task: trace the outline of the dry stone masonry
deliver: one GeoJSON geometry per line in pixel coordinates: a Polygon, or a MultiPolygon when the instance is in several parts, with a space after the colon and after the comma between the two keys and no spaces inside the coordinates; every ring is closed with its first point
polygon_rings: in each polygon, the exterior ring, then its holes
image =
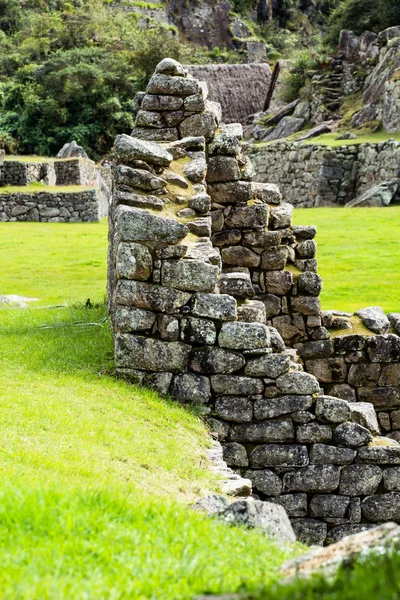
{"type": "Polygon", "coordinates": [[[256,498],[284,506],[299,540],[312,544],[329,543],[387,520],[400,520],[400,446],[394,439],[382,438],[376,414],[377,396],[364,390],[382,387],[382,410],[393,423],[395,409],[400,407],[399,387],[400,337],[392,333],[348,336],[339,329],[332,340],[326,315],[320,309],[321,279],[317,273],[315,227],[292,227],[292,208],[274,184],[253,182],[253,169],[241,139],[241,125],[222,125],[219,105],[207,102],[207,86],[189,77],[182,65],[166,58],[157,67],[145,93],[140,93],[136,126],[131,135],[119,135],[115,141],[114,187],[109,219],[109,303],[114,336],[117,375],[131,382],[148,385],[184,403],[196,404],[223,445],[224,461],[242,477],[229,493],[234,494],[251,482],[256,498]]]}

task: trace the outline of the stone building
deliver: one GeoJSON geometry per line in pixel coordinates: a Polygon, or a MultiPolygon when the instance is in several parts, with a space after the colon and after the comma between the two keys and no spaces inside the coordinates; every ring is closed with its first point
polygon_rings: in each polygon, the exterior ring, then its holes
{"type": "Polygon", "coordinates": [[[310,544],[329,543],[387,520],[400,520],[400,444],[395,440],[400,404],[400,316],[392,315],[390,320],[374,311],[359,316],[370,329],[363,335],[350,335],[340,329],[342,316],[322,313],[319,298],[322,282],[317,272],[315,227],[294,227],[291,222],[292,210],[275,184],[253,182],[253,168],[241,140],[241,125],[222,125],[220,106],[207,100],[207,86],[189,77],[183,67],[169,58],[159,63],[145,93],[140,95],[140,108],[132,135],[119,135],[115,141],[114,187],[109,218],[109,302],[114,338],[117,375],[131,382],[149,385],[183,403],[196,404],[223,445],[225,462],[250,482],[257,497],[284,506],[299,539],[310,544]],[[381,428],[391,437],[381,437],[381,428]],[[334,338],[328,329],[337,328],[334,338]]]}

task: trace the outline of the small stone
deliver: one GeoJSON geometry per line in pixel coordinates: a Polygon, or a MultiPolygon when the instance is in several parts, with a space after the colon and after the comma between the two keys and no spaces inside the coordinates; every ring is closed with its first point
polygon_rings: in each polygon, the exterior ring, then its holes
{"type": "Polygon", "coordinates": [[[382,471],[378,466],[372,465],[352,465],[345,467],[342,471],[339,490],[341,494],[351,496],[370,495],[376,492],[382,479],[382,471]]]}
{"type": "Polygon", "coordinates": [[[242,354],[221,348],[213,347],[206,347],[194,351],[191,359],[190,367],[193,371],[208,374],[224,373],[225,374],[233,373],[241,369],[245,365],[245,360],[242,354]]]}
{"type": "Polygon", "coordinates": [[[361,504],[363,516],[368,520],[374,522],[380,522],[393,521],[398,522],[400,519],[400,493],[388,493],[374,496],[370,496],[364,499],[361,504]]]}
{"type": "Polygon", "coordinates": [[[154,164],[166,167],[172,162],[173,158],[164,148],[158,144],[148,141],[141,140],[124,134],[121,134],[116,137],[114,144],[114,153],[122,162],[134,160],[142,160],[151,164],[154,164]]]}
{"type": "Polygon", "coordinates": [[[293,284],[293,274],[289,271],[267,271],[265,274],[265,283],[266,291],[270,294],[280,295],[284,295],[288,293],[291,288],[293,284]]]}
{"type": "Polygon", "coordinates": [[[310,453],[310,463],[317,465],[346,465],[352,463],[357,455],[357,451],[349,448],[340,448],[319,443],[315,443],[312,447],[310,453]]]}
{"type": "Polygon", "coordinates": [[[144,281],[151,277],[153,264],[152,257],[146,246],[134,243],[127,243],[121,242],[118,247],[116,262],[116,271],[119,278],[128,279],[132,279],[144,281]]]}
{"type": "Polygon", "coordinates": [[[202,261],[190,260],[183,259],[178,261],[164,262],[161,271],[162,286],[169,287],[186,291],[192,291],[211,292],[215,287],[219,273],[218,267],[202,261]]]}
{"type": "Polygon", "coordinates": [[[122,185],[150,192],[157,190],[163,190],[166,186],[166,181],[154,175],[148,171],[141,169],[136,169],[123,165],[117,165],[114,170],[115,183],[118,185],[122,185]]]}
{"type": "Polygon", "coordinates": [[[291,302],[292,309],[304,315],[310,316],[314,315],[319,316],[321,308],[320,302],[319,298],[311,296],[301,296],[292,297],[291,302]]]}
{"type": "Polygon", "coordinates": [[[186,118],[181,124],[180,129],[181,137],[190,137],[203,136],[207,142],[211,141],[213,138],[217,129],[217,123],[214,115],[205,112],[200,114],[195,114],[186,118]]]}
{"type": "Polygon", "coordinates": [[[293,206],[287,203],[283,203],[271,209],[271,223],[272,229],[283,229],[291,226],[292,215],[293,211],[293,206]]]}
{"type": "Polygon", "coordinates": [[[294,412],[294,411],[305,410],[312,406],[312,396],[301,396],[297,395],[295,396],[284,396],[277,398],[263,398],[255,401],[254,409],[255,417],[258,420],[269,419],[294,412]]]}
{"type": "MultiPolygon", "coordinates": [[[[184,97],[199,93],[199,86],[197,81],[193,79],[185,78],[181,76],[176,77],[169,74],[161,73],[155,73],[151,78],[147,86],[146,91],[147,94],[163,95],[179,96],[184,97]]],[[[186,134],[182,133],[182,137],[186,137],[186,134]]]]}
{"type": "Polygon", "coordinates": [[[393,334],[385,334],[368,338],[368,353],[372,362],[400,362],[400,337],[393,334]]]}
{"type": "Polygon", "coordinates": [[[254,300],[245,300],[238,309],[238,320],[244,322],[250,323],[255,322],[266,324],[266,311],[264,303],[260,301],[254,300]]]}
{"type": "Polygon", "coordinates": [[[264,388],[263,382],[259,379],[240,376],[216,374],[211,377],[211,384],[214,392],[219,394],[234,395],[249,395],[249,396],[261,394],[264,388]]]}
{"type": "Polygon", "coordinates": [[[286,494],[270,498],[269,497],[269,501],[277,503],[284,507],[289,517],[304,517],[308,514],[307,498],[306,494],[298,493],[300,494],[286,494]]]}
{"type": "Polygon", "coordinates": [[[248,360],[245,369],[245,375],[255,377],[266,377],[275,379],[288,371],[290,364],[290,360],[288,356],[283,354],[271,354],[248,360]]]}
{"type": "Polygon", "coordinates": [[[303,467],[309,465],[309,458],[306,446],[298,445],[267,444],[265,445],[258,446],[250,453],[250,465],[255,468],[276,467],[303,467]]]}
{"type": "Polygon", "coordinates": [[[299,293],[309,294],[313,296],[317,296],[321,293],[322,287],[322,280],[320,276],[313,272],[307,271],[301,274],[300,274],[297,280],[299,293]]]}
{"type": "Polygon", "coordinates": [[[355,402],[350,404],[350,415],[351,421],[357,423],[366,428],[373,434],[378,435],[380,434],[380,430],[377,418],[376,413],[372,404],[363,402],[355,402]]]}
{"type": "Polygon", "coordinates": [[[221,253],[222,261],[226,264],[231,265],[251,267],[255,267],[259,266],[260,262],[260,256],[251,250],[242,246],[232,246],[234,247],[223,248],[221,253]]]}
{"type": "Polygon", "coordinates": [[[116,227],[121,241],[125,242],[148,241],[172,243],[177,243],[189,233],[189,229],[184,225],[173,219],[153,215],[149,211],[121,205],[117,208],[116,215],[116,227]]]}
{"type": "Polygon", "coordinates": [[[269,347],[269,331],[266,325],[255,323],[227,322],[222,325],[218,340],[219,345],[225,348],[240,350],[238,349],[252,349],[269,347]]]}
{"type": "Polygon", "coordinates": [[[172,378],[172,373],[149,373],[144,376],[143,384],[150,387],[162,395],[166,395],[168,394],[172,378]]]}
{"type": "Polygon", "coordinates": [[[221,486],[221,491],[225,494],[229,496],[238,497],[246,497],[251,496],[252,492],[251,481],[247,479],[241,478],[236,479],[229,479],[223,482],[221,486]]]}
{"type": "Polygon", "coordinates": [[[242,177],[241,176],[238,163],[236,159],[228,156],[210,156],[208,160],[206,181],[210,183],[220,183],[238,180],[242,177]]]}
{"type": "MultiPolygon", "coordinates": [[[[248,459],[245,447],[242,445],[234,442],[224,444],[223,449],[223,457],[228,466],[233,467],[244,467],[248,466],[248,459]]],[[[246,472],[245,477],[251,479],[246,472]]]]}
{"type": "Polygon", "coordinates": [[[117,306],[114,318],[116,330],[124,333],[151,330],[155,322],[156,316],[153,312],[136,308],[129,307],[117,306]]]}
{"type": "Polygon", "coordinates": [[[314,258],[316,253],[316,244],[314,240],[306,240],[304,241],[299,243],[296,247],[296,253],[298,257],[302,259],[309,258],[314,258]]]}
{"type": "Polygon", "coordinates": [[[331,423],[342,423],[350,419],[351,410],[349,404],[344,400],[328,396],[322,396],[317,399],[315,412],[316,416],[324,422],[331,423]]]}
{"type": "Polygon", "coordinates": [[[254,297],[255,293],[249,274],[240,272],[233,273],[221,273],[219,281],[219,286],[221,294],[226,294],[240,298],[250,298],[254,297]]]}
{"type": "Polygon", "coordinates": [[[265,183],[253,182],[253,185],[255,198],[267,204],[280,204],[282,201],[282,195],[279,188],[276,184],[270,183],[265,183]]]}
{"type": "Polygon", "coordinates": [[[287,252],[286,248],[269,248],[264,251],[261,257],[261,269],[267,271],[281,271],[285,268],[287,261],[287,252]]]}
{"type": "Polygon", "coordinates": [[[157,322],[157,328],[160,334],[160,338],[164,340],[171,341],[177,341],[179,338],[179,322],[176,318],[169,315],[159,315],[157,322]]]}
{"type": "Polygon", "coordinates": [[[242,525],[248,528],[254,528],[259,529],[264,532],[267,536],[282,542],[294,542],[296,538],[287,515],[283,507],[277,504],[268,502],[256,501],[252,500],[245,500],[234,502],[227,508],[223,514],[223,518],[229,523],[235,525],[242,525]]]}
{"type": "Polygon", "coordinates": [[[331,340],[322,340],[320,341],[305,342],[299,349],[299,353],[302,359],[307,360],[313,358],[329,358],[333,353],[333,345],[331,340]]]}
{"type": "Polygon", "coordinates": [[[316,495],[311,499],[310,506],[310,516],[317,518],[339,518],[343,519],[346,517],[346,513],[350,503],[350,498],[345,496],[335,495],[332,494],[328,495],[316,495]]]}
{"type": "Polygon", "coordinates": [[[375,333],[380,334],[386,333],[390,326],[390,322],[381,308],[377,306],[374,306],[359,310],[355,313],[362,321],[365,326],[369,329],[375,333]]]}
{"type": "Polygon", "coordinates": [[[276,475],[273,471],[264,469],[265,470],[247,470],[245,473],[245,477],[251,480],[253,487],[257,492],[261,492],[268,496],[273,496],[280,495],[282,491],[282,482],[278,475],[276,475]]]}
{"type": "Polygon", "coordinates": [[[194,316],[203,317],[225,321],[232,321],[236,319],[237,313],[237,305],[236,301],[232,296],[221,294],[222,295],[208,294],[203,294],[199,293],[194,295],[192,312],[194,316]]]}
{"type": "Polygon", "coordinates": [[[196,404],[206,404],[209,400],[211,395],[211,391],[209,379],[200,375],[189,373],[185,373],[180,375],[175,376],[172,385],[171,394],[174,398],[183,402],[190,402],[196,404]]]}
{"type": "Polygon", "coordinates": [[[383,470],[383,478],[385,490],[392,492],[400,492],[400,467],[393,467],[383,470]]]}
{"type": "Polygon", "coordinates": [[[181,320],[181,340],[186,343],[191,344],[214,345],[216,340],[216,329],[213,321],[192,317],[187,317],[181,320]]]}
{"type": "Polygon", "coordinates": [[[186,371],[189,354],[191,347],[179,342],[168,342],[127,334],[118,334],[115,338],[115,359],[118,367],[161,372],[175,372],[186,371]]]}
{"type": "Polygon", "coordinates": [[[182,98],[175,96],[157,95],[145,94],[141,103],[141,108],[147,110],[154,111],[174,111],[178,110],[182,108],[184,102],[182,98]]]}
{"type": "Polygon", "coordinates": [[[207,190],[211,197],[214,203],[223,204],[242,204],[250,200],[253,195],[253,186],[252,182],[238,181],[237,181],[223,183],[209,184],[207,190]]]}
{"type": "Polygon", "coordinates": [[[306,367],[307,371],[315,376],[320,383],[325,383],[344,382],[346,377],[347,370],[345,360],[341,357],[336,357],[334,358],[308,360],[306,363],[306,367]]]}
{"type": "Polygon", "coordinates": [[[210,195],[203,193],[199,193],[194,195],[190,199],[190,208],[201,214],[205,214],[209,212],[211,205],[210,195]]]}
{"type": "Polygon", "coordinates": [[[323,546],[327,535],[327,524],[318,520],[307,518],[303,519],[296,519],[292,521],[292,525],[295,532],[297,541],[310,546],[323,546]]]}
{"type": "Polygon", "coordinates": [[[296,436],[299,443],[319,443],[330,442],[332,438],[332,430],[328,426],[315,423],[308,423],[298,427],[296,436]]]}
{"type": "Polygon", "coordinates": [[[396,465],[400,465],[400,445],[392,445],[390,446],[371,446],[360,448],[358,451],[357,462],[362,463],[396,465]]]}
{"type": "Polygon", "coordinates": [[[249,205],[242,207],[234,207],[224,221],[227,228],[249,228],[264,227],[268,224],[269,210],[268,205],[249,205]]]}
{"type": "Polygon", "coordinates": [[[116,292],[116,302],[123,305],[134,306],[144,309],[167,313],[176,312],[190,301],[190,294],[177,290],[165,288],[158,285],[122,279],[118,281],[116,292]]]}
{"type": "Polygon", "coordinates": [[[310,493],[331,492],[338,488],[340,480],[340,468],[336,466],[321,466],[311,465],[301,470],[284,474],[283,480],[284,486],[284,490],[289,491],[298,491],[310,493]]]}
{"type": "Polygon", "coordinates": [[[187,72],[181,64],[175,60],[171,58],[166,58],[159,62],[155,69],[155,73],[161,73],[174,76],[186,77],[187,72]]]}
{"type": "Polygon", "coordinates": [[[294,430],[292,421],[289,419],[284,419],[271,422],[254,423],[235,425],[231,426],[230,437],[232,441],[256,443],[290,442],[294,440],[294,430]]]}
{"type": "Polygon", "coordinates": [[[297,394],[302,395],[315,394],[319,393],[320,389],[319,384],[316,378],[308,373],[300,372],[296,372],[283,375],[278,378],[276,383],[279,389],[285,394],[297,394]]]}
{"type": "Polygon", "coordinates": [[[205,512],[211,516],[214,515],[218,515],[224,512],[230,505],[230,501],[224,496],[217,494],[214,494],[198,500],[193,504],[191,506],[192,509],[202,512],[205,512]]]}
{"type": "MultiPolygon", "coordinates": [[[[240,423],[251,422],[253,417],[253,406],[251,401],[244,397],[232,396],[219,396],[215,403],[215,414],[220,418],[229,421],[240,423]]],[[[231,439],[234,439],[231,435],[231,439]]]]}
{"type": "Polygon", "coordinates": [[[368,429],[356,423],[347,422],[349,423],[343,423],[336,428],[333,433],[333,443],[339,446],[356,447],[365,445],[372,441],[372,436],[368,429]]]}

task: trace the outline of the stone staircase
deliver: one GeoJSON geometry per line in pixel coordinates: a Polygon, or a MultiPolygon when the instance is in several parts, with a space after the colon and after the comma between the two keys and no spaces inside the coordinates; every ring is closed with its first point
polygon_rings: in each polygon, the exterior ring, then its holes
{"type": "Polygon", "coordinates": [[[325,110],[327,119],[339,119],[340,117],[339,111],[343,97],[343,63],[341,59],[337,57],[333,59],[328,72],[321,74],[319,73],[314,75],[312,79],[313,84],[319,93],[319,99],[325,110]]]}

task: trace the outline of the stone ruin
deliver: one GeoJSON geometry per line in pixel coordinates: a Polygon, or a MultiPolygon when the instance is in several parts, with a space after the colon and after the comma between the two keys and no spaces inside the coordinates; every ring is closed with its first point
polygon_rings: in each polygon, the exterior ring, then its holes
{"type": "Polygon", "coordinates": [[[370,329],[356,335],[341,331],[332,336],[326,327],[335,327],[343,317],[334,313],[322,314],[320,304],[321,277],[317,274],[315,227],[292,226],[292,206],[284,201],[277,185],[252,182],[253,170],[241,140],[241,125],[223,125],[218,104],[207,102],[207,86],[188,76],[180,63],[164,58],[139,99],[141,104],[133,134],[117,136],[114,148],[113,194],[109,217],[109,303],[115,346],[116,374],[129,382],[151,386],[185,404],[196,404],[223,445],[225,462],[252,484],[255,497],[284,506],[299,540],[309,544],[326,544],[389,520],[400,521],[400,446],[396,440],[400,426],[400,315],[392,315],[391,323],[373,310],[360,316],[368,326],[385,333],[374,335],[370,329]]]}

